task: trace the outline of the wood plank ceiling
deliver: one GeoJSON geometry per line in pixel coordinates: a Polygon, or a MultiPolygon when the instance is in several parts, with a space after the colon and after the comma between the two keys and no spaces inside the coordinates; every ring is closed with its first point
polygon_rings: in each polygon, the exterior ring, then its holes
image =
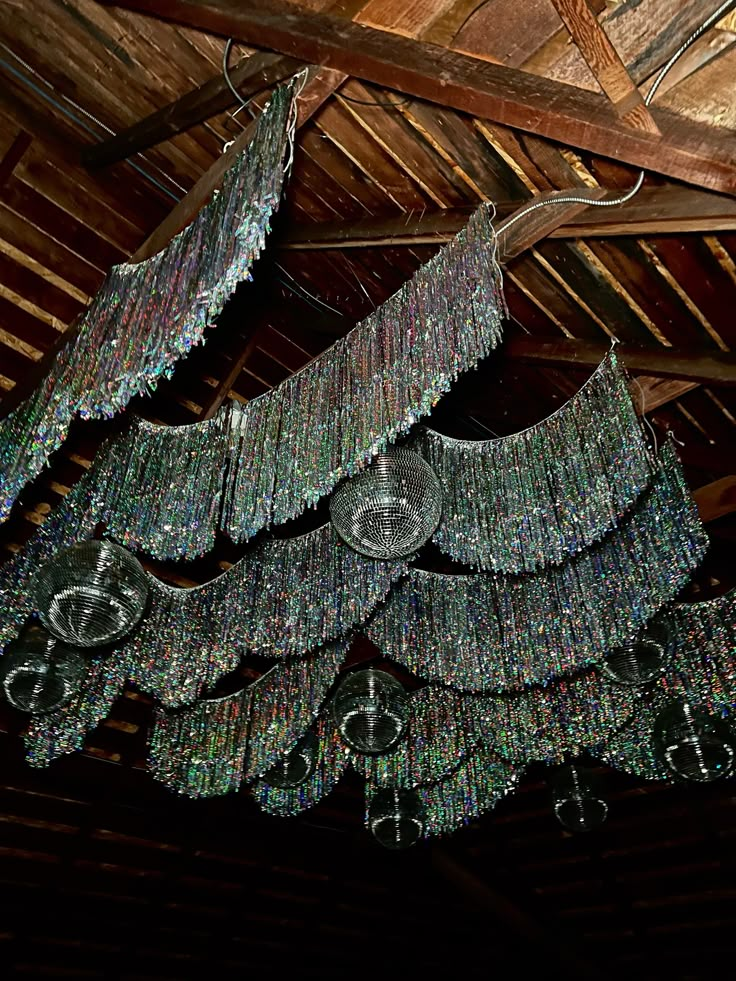
{"type": "MultiPolygon", "coordinates": [[[[137,411],[172,425],[206,417],[227,395],[245,401],[280,383],[383,301],[453,233],[478,202],[492,200],[503,217],[532,195],[563,189],[629,188],[638,171],[614,156],[649,162],[642,196],[621,209],[588,209],[504,264],[510,319],[505,350],[441,404],[438,417],[446,431],[469,437],[513,432],[545,416],[574,392],[615,336],[637,381],[633,389],[658,437],[673,431],[712,540],[711,554],[688,594],[705,596],[736,584],[732,562],[736,473],[736,202],[684,181],[678,154],[651,153],[652,126],[735,152],[736,18],[732,15],[694,45],[661,87],[651,115],[640,102],[657,71],[692,29],[719,5],[711,0],[591,0],[595,24],[574,0],[300,0],[298,41],[266,20],[273,5],[155,1],[136,5],[196,23],[237,10],[242,38],[269,24],[272,52],[236,45],[230,62],[246,96],[273,83],[306,59],[302,47],[328,16],[388,33],[392,52],[437,45],[448,65],[477,58],[477,87],[499,78],[498,66],[527,73],[524,92],[563,82],[582,91],[571,103],[581,108],[608,105],[621,145],[608,156],[582,132],[561,124],[553,139],[492,114],[487,99],[474,114],[415,97],[412,78],[390,71],[379,86],[360,59],[321,78],[324,103],[299,130],[294,168],[268,252],[207,339],[137,411]]],[[[697,792],[639,785],[608,773],[614,817],[601,835],[574,838],[554,827],[541,772],[531,774],[519,794],[477,827],[393,865],[365,845],[357,786],[348,783],[312,815],[288,825],[259,819],[246,797],[190,807],[153,789],[143,770],[151,701],[130,690],[78,759],[62,762],[49,774],[33,774],[20,764],[18,744],[5,736],[8,763],[0,775],[1,953],[19,976],[176,977],[279,963],[308,976],[362,976],[355,944],[377,939],[391,964],[436,976],[470,967],[482,954],[490,970],[516,956],[523,972],[559,958],[573,976],[604,977],[624,969],[638,977],[700,978],[733,960],[733,799],[724,787],[697,792]]],[[[94,293],[110,265],[131,256],[250,120],[268,92],[241,111],[220,79],[223,37],[88,0],[3,0],[0,13],[0,410],[7,411],[94,293]],[[186,130],[174,132],[164,108],[205,85],[185,106],[186,130]]],[[[17,550],[85,470],[112,423],[78,424],[48,469],[28,488],[0,532],[5,557],[17,550]]],[[[238,555],[224,541],[213,554],[189,566],[157,566],[158,574],[180,584],[203,581],[238,555]]],[[[699,161],[695,183],[729,182],[728,172],[699,161]]],[[[21,721],[7,712],[4,729],[16,732],[21,721]]]]}

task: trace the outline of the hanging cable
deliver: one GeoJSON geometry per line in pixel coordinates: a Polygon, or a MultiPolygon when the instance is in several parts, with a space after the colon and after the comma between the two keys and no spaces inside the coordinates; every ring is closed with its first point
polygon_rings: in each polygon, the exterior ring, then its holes
{"type": "MultiPolygon", "coordinates": [[[[642,187],[646,172],[642,170],[631,188],[617,198],[602,200],[595,200],[577,193],[564,194],[552,200],[533,201],[503,224],[503,232],[531,212],[550,205],[569,204],[577,203],[597,207],[612,207],[621,205],[632,199],[642,187]]],[[[681,44],[662,68],[644,99],[644,105],[649,107],[658,89],[666,76],[685,51],[730,10],[736,8],[736,0],[724,0],[716,10],[681,44]]]]}

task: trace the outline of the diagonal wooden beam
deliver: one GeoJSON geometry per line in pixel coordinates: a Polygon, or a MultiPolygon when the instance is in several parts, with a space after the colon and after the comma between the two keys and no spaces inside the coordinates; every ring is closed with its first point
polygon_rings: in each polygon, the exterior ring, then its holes
{"type": "Polygon", "coordinates": [[[693,497],[697,505],[701,520],[706,523],[736,512],[736,476],[729,475],[697,489],[693,492],[693,497]]]}
{"type": "Polygon", "coordinates": [[[636,129],[655,135],[660,135],[657,125],[619,55],[587,0],[551,0],[583,57],[620,118],[636,129]]]}
{"type": "MultiPolygon", "coordinates": [[[[117,134],[85,149],[82,154],[82,161],[90,170],[108,166],[158,144],[230,108],[236,101],[224,78],[221,74],[117,134]]],[[[294,74],[302,67],[302,63],[294,59],[270,53],[256,53],[241,61],[230,70],[231,82],[245,100],[294,74]]]]}
{"type": "MultiPolygon", "coordinates": [[[[660,378],[670,378],[722,386],[736,386],[736,354],[722,353],[703,355],[697,350],[645,347],[623,344],[616,347],[617,355],[629,371],[636,373],[642,373],[660,378]]],[[[516,336],[505,341],[504,350],[507,356],[531,363],[596,367],[609,349],[609,344],[574,340],[539,338],[532,336],[516,336]]]]}
{"type": "Polygon", "coordinates": [[[267,0],[245,6],[238,0],[116,0],[116,5],[274,50],[316,64],[321,64],[374,83],[623,162],[715,190],[736,194],[736,134],[692,121],[662,109],[651,110],[662,136],[658,137],[636,130],[620,119],[605,96],[422,42],[374,29],[333,15],[313,12],[267,0]]]}

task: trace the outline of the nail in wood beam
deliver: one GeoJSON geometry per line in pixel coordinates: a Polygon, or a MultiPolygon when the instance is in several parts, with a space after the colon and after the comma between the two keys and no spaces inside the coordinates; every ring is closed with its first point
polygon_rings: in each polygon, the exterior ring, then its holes
{"type": "Polygon", "coordinates": [[[596,79],[611,102],[617,115],[634,128],[658,136],[660,131],[636,86],[633,82],[624,64],[587,0],[552,0],[572,38],[596,79]]]}
{"type": "Polygon", "coordinates": [[[245,6],[237,0],[105,0],[109,3],[250,43],[348,73],[367,81],[579,148],[704,187],[736,194],[736,134],[688,119],[665,109],[651,110],[662,137],[639,131],[620,119],[605,96],[420,41],[379,30],[332,15],[265,0],[245,6]]]}

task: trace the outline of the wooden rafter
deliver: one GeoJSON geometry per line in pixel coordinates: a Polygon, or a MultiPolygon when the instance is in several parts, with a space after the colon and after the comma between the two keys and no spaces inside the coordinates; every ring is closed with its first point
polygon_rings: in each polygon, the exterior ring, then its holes
{"type": "MultiPolygon", "coordinates": [[[[657,187],[644,189],[634,198],[620,206],[610,208],[588,207],[548,232],[548,237],[561,238],[658,235],[671,233],[698,232],[711,233],[736,230],[736,200],[690,188],[657,187]]],[[[394,218],[368,218],[355,221],[300,224],[285,229],[279,241],[280,249],[313,250],[441,243],[451,240],[468,220],[472,206],[394,218]]],[[[524,205],[524,201],[495,203],[497,215],[501,221],[524,205]]]]}
{"type": "MultiPolygon", "coordinates": [[[[236,102],[223,76],[219,75],[141,120],[125,130],[86,149],[82,155],[82,162],[91,169],[108,166],[158,144],[230,108],[236,102]]],[[[242,60],[230,70],[231,82],[245,100],[293,74],[302,66],[294,59],[268,53],[257,53],[242,60]]]]}
{"type": "Polygon", "coordinates": [[[583,57],[618,115],[632,127],[651,134],[659,135],[659,130],[637,87],[633,82],[625,66],[587,0],[553,0],[554,5],[583,57]]]}
{"type": "Polygon", "coordinates": [[[619,118],[606,97],[576,87],[470,57],[437,46],[380,31],[332,15],[309,12],[267,0],[245,7],[234,0],[118,0],[117,5],[272,49],[311,63],[328,66],[365,80],[484,118],[711,189],[736,194],[736,137],[732,132],[688,120],[664,109],[651,110],[662,137],[635,130],[619,118]]]}

